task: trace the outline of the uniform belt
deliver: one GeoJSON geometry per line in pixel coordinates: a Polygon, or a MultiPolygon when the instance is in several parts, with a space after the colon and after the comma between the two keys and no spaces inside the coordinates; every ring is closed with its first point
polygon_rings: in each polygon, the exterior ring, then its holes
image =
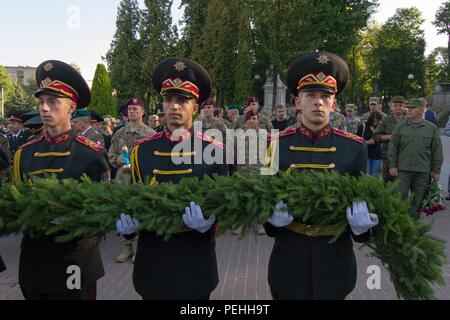
{"type": "Polygon", "coordinates": [[[299,234],[306,235],[311,237],[326,236],[333,236],[339,233],[339,224],[327,225],[308,225],[293,221],[290,225],[286,227],[287,229],[297,233],[299,234]]]}
{"type": "Polygon", "coordinates": [[[183,225],[183,226],[178,229],[175,231],[173,232],[176,234],[189,232],[193,231],[192,229],[188,228],[187,227],[183,225]]]}

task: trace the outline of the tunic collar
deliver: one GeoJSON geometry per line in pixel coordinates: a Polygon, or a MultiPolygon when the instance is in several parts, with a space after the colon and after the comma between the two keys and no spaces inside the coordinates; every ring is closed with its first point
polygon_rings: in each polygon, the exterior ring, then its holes
{"type": "Polygon", "coordinates": [[[74,129],[70,129],[70,130],[55,137],[51,137],[48,132],[46,133],[45,134],[45,139],[48,143],[53,144],[58,144],[62,142],[67,141],[76,137],[77,135],[77,134],[74,129]]]}
{"type": "Polygon", "coordinates": [[[300,130],[300,134],[304,136],[310,140],[316,141],[319,140],[324,137],[329,135],[331,131],[330,125],[329,124],[325,126],[325,127],[318,131],[314,131],[308,128],[303,124],[301,124],[300,130]]]}

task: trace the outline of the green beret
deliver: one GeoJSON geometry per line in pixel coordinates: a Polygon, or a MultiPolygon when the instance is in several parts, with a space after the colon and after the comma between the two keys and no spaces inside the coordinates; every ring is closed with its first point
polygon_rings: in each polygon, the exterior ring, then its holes
{"type": "Polygon", "coordinates": [[[237,104],[233,104],[235,103],[231,104],[227,106],[227,110],[241,110],[241,106],[237,104]]]}
{"type": "Polygon", "coordinates": [[[89,110],[83,109],[78,109],[72,113],[72,119],[74,119],[82,117],[91,117],[91,112],[89,110]]]}

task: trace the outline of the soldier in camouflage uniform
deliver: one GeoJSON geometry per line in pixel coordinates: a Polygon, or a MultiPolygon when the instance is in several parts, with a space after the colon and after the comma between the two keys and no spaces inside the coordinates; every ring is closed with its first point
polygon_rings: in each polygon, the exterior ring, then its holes
{"type": "Polygon", "coordinates": [[[364,123],[367,121],[372,111],[379,111],[383,118],[387,116],[383,111],[382,113],[382,105],[379,103],[379,99],[376,97],[371,97],[369,100],[369,108],[370,110],[363,115],[360,120],[364,123]]]}
{"type": "MultiPolygon", "coordinates": [[[[114,135],[111,142],[111,146],[108,153],[109,162],[118,169],[116,177],[116,182],[131,182],[131,171],[129,163],[127,163],[122,154],[124,151],[123,149],[125,146],[130,154],[133,147],[136,142],[154,134],[155,132],[143,123],[142,119],[145,112],[145,106],[143,101],[137,98],[133,98],[128,101],[128,116],[129,122],[122,128],[117,131],[114,135]]],[[[134,257],[133,244],[132,240],[128,240],[122,238],[125,247],[123,252],[116,258],[116,262],[123,263],[134,257]]]]}
{"type": "Polygon", "coordinates": [[[330,114],[330,124],[331,128],[347,131],[346,120],[344,116],[339,112],[337,111],[335,111],[330,114]]]}
{"type": "MultiPolygon", "coordinates": [[[[260,117],[260,121],[259,128],[261,129],[265,129],[269,131],[273,128],[272,124],[270,120],[266,115],[260,114],[259,117],[260,117]]],[[[259,102],[257,98],[255,97],[249,97],[249,98],[247,102],[247,107],[245,111],[246,112],[250,111],[248,110],[253,110],[254,112],[258,112],[259,108],[259,102]]],[[[234,122],[233,129],[245,129],[245,114],[241,116],[234,122]]]]}
{"type": "Polygon", "coordinates": [[[214,137],[211,133],[210,136],[215,138],[223,142],[224,142],[226,134],[228,127],[223,119],[214,116],[214,99],[208,99],[202,103],[201,107],[202,107],[201,117],[199,118],[202,123],[202,131],[204,132],[210,129],[215,129],[219,130],[222,134],[222,138],[218,137],[214,137]]]}
{"type": "Polygon", "coordinates": [[[356,105],[352,104],[347,104],[346,107],[346,111],[347,117],[346,119],[347,131],[355,135],[357,134],[358,128],[361,124],[361,120],[356,117],[357,107],[356,105]]]}
{"type": "MultiPolygon", "coordinates": [[[[259,153],[259,143],[260,139],[268,138],[265,136],[260,134],[259,128],[260,122],[260,115],[252,110],[249,110],[245,115],[245,134],[236,136],[234,148],[235,150],[235,171],[238,172],[257,175],[260,174],[260,170],[263,166],[260,160],[259,153]]],[[[255,230],[258,235],[265,235],[264,226],[260,223],[254,225],[255,230]]],[[[242,234],[242,229],[236,225],[232,232],[237,235],[242,234]]]]}

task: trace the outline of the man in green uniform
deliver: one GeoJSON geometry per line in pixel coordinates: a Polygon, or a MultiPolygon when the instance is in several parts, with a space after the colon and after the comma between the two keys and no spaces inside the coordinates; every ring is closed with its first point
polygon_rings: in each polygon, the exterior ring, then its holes
{"type": "MultiPolygon", "coordinates": [[[[214,174],[228,175],[228,166],[224,163],[225,156],[224,145],[193,129],[193,117],[199,110],[199,105],[209,97],[212,86],[211,77],[205,69],[194,61],[183,58],[170,58],[161,62],[155,69],[153,76],[153,84],[156,91],[162,95],[164,111],[167,117],[167,126],[166,130],[136,143],[132,151],[131,160],[132,175],[134,183],[146,183],[150,180],[150,186],[166,182],[179,183],[181,179],[192,177],[202,178],[206,175],[210,176],[214,174]],[[214,159],[205,159],[203,155],[206,148],[214,154],[214,159]],[[216,157],[222,159],[215,162],[216,157]]],[[[192,202],[186,204],[185,212],[179,213],[185,225],[167,241],[156,233],[142,230],[139,234],[138,247],[136,253],[133,275],[134,287],[144,300],[163,299],[175,299],[196,300],[209,299],[210,294],[219,283],[215,247],[215,219],[212,217],[205,219],[199,206],[192,202]]],[[[117,223],[117,231],[128,238],[133,237],[139,226],[139,222],[122,213],[117,223]]]]}
{"type": "Polygon", "coordinates": [[[382,117],[386,117],[386,114],[382,112],[382,106],[380,103],[378,98],[376,97],[371,97],[369,100],[369,111],[364,114],[361,118],[360,120],[363,122],[365,122],[367,121],[369,117],[371,112],[377,111],[381,113],[382,117]]]}
{"type": "Polygon", "coordinates": [[[398,178],[400,182],[398,190],[402,197],[407,198],[410,192],[414,195],[412,203],[411,215],[416,218],[420,217],[420,208],[425,192],[430,181],[430,174],[432,179],[439,181],[442,163],[443,163],[443,153],[441,140],[439,130],[434,124],[424,119],[424,114],[425,108],[419,99],[410,99],[407,104],[408,111],[406,120],[398,123],[393,132],[389,144],[388,155],[390,170],[390,175],[398,178]]]}
{"type": "MultiPolygon", "coordinates": [[[[46,134],[18,148],[14,156],[13,177],[14,182],[26,181],[35,176],[41,177],[50,174],[56,175],[58,179],[79,179],[85,174],[95,181],[109,181],[110,175],[106,152],[102,147],[87,139],[78,135],[71,127],[71,114],[77,108],[87,107],[91,101],[90,89],[79,73],[70,65],[54,60],[48,60],[39,65],[36,71],[36,79],[38,86],[35,96],[39,99],[39,108],[41,117],[46,129],[46,134]]],[[[63,300],[96,299],[96,281],[104,275],[104,271],[97,238],[79,239],[64,243],[56,243],[53,235],[34,238],[25,232],[22,240],[19,267],[19,283],[25,298],[33,300],[63,300]],[[67,283],[73,267],[79,268],[81,286],[72,289],[67,283]]]]}
{"type": "Polygon", "coordinates": [[[373,133],[373,137],[374,141],[382,144],[382,160],[383,158],[382,177],[384,182],[393,181],[395,180],[395,177],[391,176],[389,172],[388,149],[390,140],[395,127],[398,123],[404,119],[403,113],[404,105],[404,98],[400,96],[394,96],[391,101],[391,114],[383,118],[373,133]]]}
{"type": "MultiPolygon", "coordinates": [[[[348,230],[334,243],[329,243],[336,231],[336,226],[310,226],[296,220],[287,213],[289,204],[281,203],[277,204],[274,213],[265,225],[267,234],[276,239],[269,262],[268,279],[274,298],[283,299],[343,299],[352,291],[356,284],[357,269],[352,240],[362,242],[368,240],[370,228],[378,224],[378,217],[368,211],[366,201],[354,202],[351,208],[347,208],[348,230]]],[[[288,87],[296,99],[296,105],[301,109],[301,124],[299,129],[287,129],[271,142],[268,154],[271,160],[270,165],[276,170],[288,171],[313,169],[320,170],[332,170],[357,176],[367,171],[367,148],[362,138],[340,130],[330,128],[329,114],[334,110],[336,95],[345,89],[349,74],[348,65],[343,59],[329,52],[314,52],[302,56],[291,65],[287,74],[288,87]],[[274,156],[278,152],[279,164],[274,156]]]]}

